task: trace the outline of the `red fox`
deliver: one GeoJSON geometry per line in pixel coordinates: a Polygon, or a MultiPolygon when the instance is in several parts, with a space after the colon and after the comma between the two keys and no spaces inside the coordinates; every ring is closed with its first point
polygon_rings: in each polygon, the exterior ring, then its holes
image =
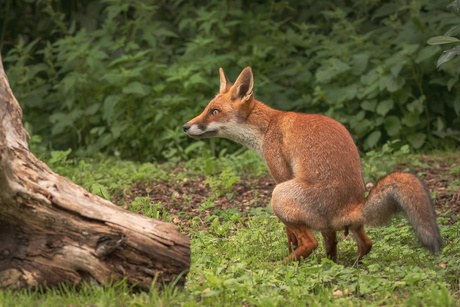
{"type": "Polygon", "coordinates": [[[380,180],[366,198],[359,153],[348,131],[342,124],[326,116],[288,112],[273,109],[253,97],[253,74],[250,67],[246,67],[241,73],[233,86],[220,67],[220,91],[200,115],[183,125],[184,132],[192,138],[224,137],[246,146],[264,158],[270,172],[277,184],[273,192],[271,202],[274,213],[285,224],[288,241],[289,257],[287,261],[299,260],[308,256],[317,248],[318,243],[311,230],[321,231],[325,241],[326,255],[335,261],[337,257],[337,231],[351,230],[357,243],[357,251],[356,255],[360,258],[369,253],[373,244],[365,233],[363,225],[379,226],[385,223],[398,211],[403,211],[414,228],[416,234],[423,245],[434,253],[438,253],[441,248],[441,238],[432,201],[424,184],[414,174],[399,172],[390,174],[380,180]]]}

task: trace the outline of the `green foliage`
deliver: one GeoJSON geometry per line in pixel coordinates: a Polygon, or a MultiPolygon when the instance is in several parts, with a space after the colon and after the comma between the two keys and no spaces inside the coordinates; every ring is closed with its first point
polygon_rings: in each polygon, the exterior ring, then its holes
{"type": "Polygon", "coordinates": [[[57,288],[53,289],[21,290],[20,291],[8,290],[0,292],[0,306],[35,306],[52,307],[77,305],[80,306],[148,306],[147,301],[152,306],[173,306],[175,301],[178,299],[179,292],[174,281],[169,285],[164,285],[161,289],[153,286],[149,292],[136,293],[128,284],[125,280],[107,286],[98,286],[83,282],[81,288],[77,289],[76,285],[61,285],[57,288]]]}
{"type": "Polygon", "coordinates": [[[460,187],[460,165],[458,165],[451,170],[450,173],[455,179],[450,183],[448,188],[446,189],[453,192],[459,189],[460,187]]]}
{"type": "Polygon", "coordinates": [[[98,155],[91,159],[85,159],[79,160],[69,158],[70,150],[67,151],[51,151],[50,154],[42,154],[41,158],[48,164],[53,171],[65,177],[89,191],[111,201],[116,194],[121,195],[134,182],[140,181],[147,182],[155,180],[169,180],[168,173],[157,165],[149,163],[140,164],[133,162],[110,158],[103,155],[98,155]]]}
{"type": "MultiPolygon", "coordinates": [[[[438,45],[452,43],[456,43],[460,42],[459,38],[457,38],[452,35],[457,35],[460,31],[460,25],[457,25],[448,30],[443,36],[438,36],[430,38],[427,43],[431,45],[438,45]]],[[[439,58],[437,63],[437,67],[450,60],[460,53],[460,44],[448,50],[445,50],[439,58]]],[[[460,14],[460,0],[455,0],[448,5],[448,7],[452,7],[456,13],[460,14]]]]}
{"type": "Polygon", "coordinates": [[[266,165],[263,159],[255,153],[244,148],[240,148],[242,149],[231,155],[226,154],[226,150],[224,150],[220,153],[218,158],[211,155],[209,151],[205,150],[201,155],[184,163],[186,168],[193,172],[197,172],[208,175],[215,175],[225,170],[228,172],[235,172],[239,174],[244,174],[252,178],[256,178],[268,172],[266,165]]]}
{"type": "Polygon", "coordinates": [[[407,144],[402,146],[398,149],[395,148],[395,145],[399,143],[399,140],[393,140],[395,141],[390,141],[384,144],[380,150],[374,150],[367,152],[365,156],[362,160],[362,165],[364,177],[365,182],[376,182],[382,177],[392,172],[393,168],[396,164],[401,162],[400,159],[407,159],[409,152],[409,147],[407,144]]]}
{"type": "Polygon", "coordinates": [[[160,211],[161,203],[162,202],[156,203],[154,203],[150,202],[150,197],[136,197],[129,207],[129,211],[137,213],[141,212],[144,215],[151,218],[156,219],[160,219],[164,221],[168,221],[168,216],[164,207],[160,211]]]}
{"type": "Polygon", "coordinates": [[[227,195],[227,199],[232,197],[233,185],[240,182],[240,177],[236,175],[233,171],[227,169],[223,171],[217,176],[211,176],[206,179],[204,183],[209,185],[211,189],[210,189],[212,193],[215,198],[222,196],[227,195]]]}
{"type": "MultiPolygon", "coordinates": [[[[279,109],[325,114],[339,120],[349,128],[359,147],[366,151],[397,139],[415,149],[437,147],[460,140],[460,88],[457,87],[460,69],[455,59],[437,71],[433,60],[440,51],[439,46],[425,46],[426,39],[459,22],[443,3],[429,0],[413,1],[302,2],[270,1],[261,6],[257,1],[163,1],[107,0],[82,2],[81,7],[69,5],[58,1],[28,1],[23,7],[13,2],[12,10],[27,14],[26,5],[36,5],[44,14],[36,16],[44,26],[37,33],[31,30],[18,37],[4,59],[11,85],[23,108],[25,121],[29,123],[33,134],[40,135],[47,147],[63,150],[71,147],[74,154],[92,155],[100,151],[135,160],[170,159],[180,160],[209,151],[218,156],[224,147],[234,152],[239,147],[226,141],[195,141],[187,138],[181,130],[182,124],[197,115],[218,90],[218,68],[223,67],[231,79],[235,79],[244,66],[251,65],[255,73],[255,97],[279,109]],[[43,39],[35,39],[34,33],[43,35],[43,39]],[[48,36],[44,28],[53,29],[48,36]]],[[[21,22],[17,27],[31,29],[30,25],[21,22]]]]}

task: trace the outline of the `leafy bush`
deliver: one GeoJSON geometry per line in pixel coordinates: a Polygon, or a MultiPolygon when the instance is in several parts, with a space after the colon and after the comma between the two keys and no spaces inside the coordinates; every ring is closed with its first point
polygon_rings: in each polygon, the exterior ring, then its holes
{"type": "MultiPolygon", "coordinates": [[[[431,45],[437,45],[451,43],[456,43],[460,42],[459,38],[453,37],[460,32],[460,24],[451,28],[442,36],[438,36],[430,38],[427,43],[431,45]]],[[[445,50],[439,58],[437,63],[437,67],[446,62],[450,60],[460,53],[460,44],[448,50],[445,50]]],[[[448,5],[448,7],[452,7],[456,13],[460,14],[460,0],[455,0],[448,5]]]]}
{"type": "Polygon", "coordinates": [[[426,0],[416,1],[354,1],[302,2],[210,1],[206,4],[196,1],[169,1],[103,0],[86,2],[82,11],[92,11],[84,20],[74,13],[74,19],[57,18],[63,14],[48,3],[40,7],[49,16],[56,16],[54,33],[47,38],[26,41],[20,38],[4,59],[11,85],[24,110],[25,121],[29,123],[33,133],[42,136],[44,143],[60,151],[71,147],[74,153],[89,155],[102,151],[122,157],[140,160],[165,159],[184,159],[210,149],[218,153],[227,148],[232,151],[240,147],[221,140],[198,142],[188,139],[181,130],[182,124],[199,113],[218,90],[218,68],[222,66],[231,79],[235,79],[244,66],[252,66],[255,73],[255,97],[279,109],[327,114],[348,126],[360,149],[368,150],[397,138],[414,149],[440,146],[447,142],[455,144],[460,128],[460,88],[453,86],[458,83],[460,70],[457,59],[447,63],[438,71],[434,65],[441,48],[424,45],[428,38],[459,21],[445,9],[446,4],[426,0]]]}
{"type": "Polygon", "coordinates": [[[383,145],[379,151],[372,150],[368,151],[362,161],[363,172],[364,178],[365,183],[372,182],[376,182],[382,177],[390,173],[394,170],[394,166],[399,162],[401,162],[397,160],[401,157],[407,157],[409,153],[409,149],[407,144],[400,147],[400,149],[395,151],[394,148],[399,142],[399,140],[390,141],[383,145]]]}
{"type": "Polygon", "coordinates": [[[213,195],[212,198],[217,198],[221,196],[228,195],[226,196],[232,198],[233,185],[240,182],[240,177],[236,175],[232,170],[226,169],[216,177],[212,176],[208,177],[204,182],[206,184],[210,186],[210,190],[213,195]]]}

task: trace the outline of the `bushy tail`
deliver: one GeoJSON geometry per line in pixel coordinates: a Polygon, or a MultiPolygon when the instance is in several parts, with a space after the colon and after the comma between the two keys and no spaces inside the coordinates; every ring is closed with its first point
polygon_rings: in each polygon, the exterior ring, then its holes
{"type": "Polygon", "coordinates": [[[396,212],[403,211],[410,223],[413,227],[417,236],[422,244],[433,253],[437,253],[441,250],[442,241],[438,227],[436,223],[436,217],[433,204],[430,196],[425,186],[415,175],[408,173],[395,172],[381,179],[370,193],[362,207],[361,212],[364,223],[373,226],[379,226],[386,223],[396,212]]]}

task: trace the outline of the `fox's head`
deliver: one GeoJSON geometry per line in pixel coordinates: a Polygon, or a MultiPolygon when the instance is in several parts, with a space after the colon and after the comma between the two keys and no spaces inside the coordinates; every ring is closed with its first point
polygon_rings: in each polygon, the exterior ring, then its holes
{"type": "Polygon", "coordinates": [[[241,73],[233,86],[226,76],[222,68],[220,68],[220,89],[218,94],[209,103],[201,114],[183,125],[184,132],[191,137],[196,138],[223,137],[250,146],[240,138],[250,137],[252,134],[250,127],[245,126],[246,120],[254,107],[255,101],[253,95],[253,75],[250,67],[246,67],[241,73]]]}

